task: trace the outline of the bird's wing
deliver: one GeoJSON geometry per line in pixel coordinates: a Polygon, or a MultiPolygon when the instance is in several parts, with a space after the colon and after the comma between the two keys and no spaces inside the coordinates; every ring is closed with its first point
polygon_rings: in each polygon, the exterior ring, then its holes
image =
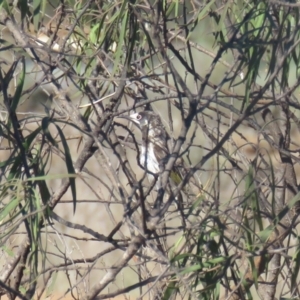
{"type": "Polygon", "coordinates": [[[169,153],[167,147],[162,143],[154,143],[153,146],[154,150],[154,154],[156,158],[160,165],[163,163],[165,163],[169,153]]]}

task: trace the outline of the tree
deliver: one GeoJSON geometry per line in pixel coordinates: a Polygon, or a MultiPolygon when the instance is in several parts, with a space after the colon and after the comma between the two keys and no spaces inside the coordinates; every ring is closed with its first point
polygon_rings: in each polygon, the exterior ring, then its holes
{"type": "Polygon", "coordinates": [[[2,34],[0,83],[3,106],[1,122],[1,233],[2,249],[1,294],[13,299],[43,298],[60,290],[78,299],[102,299],[132,293],[142,299],[247,299],[260,297],[266,299],[299,297],[299,250],[297,229],[299,208],[297,177],[298,149],[296,134],[300,129],[298,118],[299,55],[300,27],[298,3],[271,1],[160,1],[154,2],[140,1],[32,2],[21,0],[16,2],[2,1],[0,11],[2,34]],[[139,162],[141,139],[140,129],[118,117],[145,110],[153,111],[160,116],[169,137],[170,150],[161,164],[159,174],[152,174],[152,180],[139,162]],[[42,103],[45,112],[37,110],[42,103]]]}

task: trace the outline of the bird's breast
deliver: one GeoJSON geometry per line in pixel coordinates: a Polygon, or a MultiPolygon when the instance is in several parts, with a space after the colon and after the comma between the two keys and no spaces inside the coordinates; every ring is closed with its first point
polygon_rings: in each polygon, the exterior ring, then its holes
{"type": "Polygon", "coordinates": [[[153,173],[159,173],[160,171],[159,164],[154,153],[154,148],[152,143],[149,143],[147,148],[144,146],[141,147],[141,153],[140,162],[143,167],[147,170],[153,173]]]}

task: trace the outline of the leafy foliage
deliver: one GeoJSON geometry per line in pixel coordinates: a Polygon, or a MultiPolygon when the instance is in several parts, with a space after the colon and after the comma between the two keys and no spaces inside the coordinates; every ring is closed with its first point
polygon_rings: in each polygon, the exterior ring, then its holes
{"type": "Polygon", "coordinates": [[[58,3],[37,0],[12,2],[4,0],[0,4],[1,43],[0,78],[1,100],[0,139],[1,147],[0,214],[2,263],[0,295],[7,294],[10,299],[43,299],[60,291],[78,299],[108,298],[129,293],[140,299],[249,299],[299,298],[299,249],[298,236],[299,192],[297,176],[299,124],[298,109],[300,20],[298,3],[274,1],[155,1],[88,1],[84,2],[62,1],[58,3]],[[167,132],[170,152],[159,173],[150,178],[139,162],[141,140],[138,128],[118,117],[148,109],[160,115],[167,132]]]}

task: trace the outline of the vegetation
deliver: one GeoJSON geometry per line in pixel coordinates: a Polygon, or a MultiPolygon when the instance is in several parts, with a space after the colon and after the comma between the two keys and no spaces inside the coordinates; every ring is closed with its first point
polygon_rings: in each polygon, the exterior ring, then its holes
{"type": "Polygon", "coordinates": [[[0,126],[1,156],[0,206],[1,250],[0,293],[12,299],[44,299],[59,292],[77,299],[106,299],[121,295],[138,299],[295,299],[300,297],[299,283],[300,251],[298,232],[299,192],[297,181],[299,157],[299,116],[300,4],[286,1],[224,1],[216,0],[162,1],[53,1],[0,0],[1,45],[0,66],[1,112],[0,126]],[[152,183],[138,161],[140,138],[139,129],[118,117],[142,110],[151,110],[159,114],[169,135],[172,149],[159,174],[152,183]],[[180,171],[174,179],[173,166],[180,171]]]}

